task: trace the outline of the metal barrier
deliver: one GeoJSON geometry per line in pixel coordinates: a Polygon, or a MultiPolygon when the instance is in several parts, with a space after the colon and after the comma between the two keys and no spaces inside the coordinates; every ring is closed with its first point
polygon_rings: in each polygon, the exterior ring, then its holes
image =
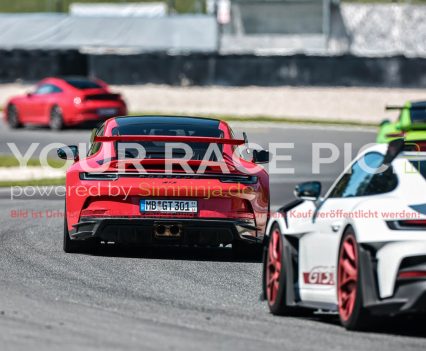
{"type": "Polygon", "coordinates": [[[47,51],[39,50],[28,51],[20,50],[7,51],[0,49],[0,82],[12,82],[18,79],[32,82],[48,76],[75,75],[90,75],[98,77],[112,84],[144,84],[148,83],[173,85],[177,86],[198,85],[247,86],[251,85],[268,86],[290,85],[297,86],[372,86],[395,87],[426,87],[426,60],[419,58],[409,58],[401,56],[368,58],[348,55],[330,57],[301,55],[285,56],[227,55],[208,54],[170,55],[160,53],[129,55],[98,55],[82,54],[74,50],[47,51]]]}

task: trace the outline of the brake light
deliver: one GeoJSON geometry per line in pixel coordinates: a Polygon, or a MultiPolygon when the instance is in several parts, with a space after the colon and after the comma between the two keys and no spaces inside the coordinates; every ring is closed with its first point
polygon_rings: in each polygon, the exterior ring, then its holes
{"type": "Polygon", "coordinates": [[[394,230],[426,230],[426,220],[422,219],[423,220],[410,220],[390,221],[386,221],[386,223],[389,229],[394,230]]]}
{"type": "Polygon", "coordinates": [[[405,272],[400,272],[398,275],[398,279],[411,279],[426,278],[426,271],[403,271],[405,272]]]}
{"type": "Polygon", "coordinates": [[[113,181],[117,179],[118,179],[118,174],[114,173],[91,173],[83,172],[85,173],[80,173],[80,179],[83,180],[106,180],[113,181]]]}
{"type": "Polygon", "coordinates": [[[412,227],[426,227],[426,220],[405,220],[403,221],[399,221],[399,222],[401,226],[412,227]]]}
{"type": "Polygon", "coordinates": [[[398,133],[390,133],[386,134],[386,137],[391,138],[396,138],[403,137],[405,136],[405,132],[400,132],[398,133]]]}

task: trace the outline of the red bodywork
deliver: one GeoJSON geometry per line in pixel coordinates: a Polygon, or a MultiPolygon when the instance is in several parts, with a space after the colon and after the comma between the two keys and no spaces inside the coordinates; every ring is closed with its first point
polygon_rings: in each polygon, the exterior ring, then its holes
{"type": "MultiPolygon", "coordinates": [[[[169,223],[179,226],[182,231],[180,238],[176,239],[177,243],[214,245],[228,244],[236,240],[243,240],[257,242],[262,240],[269,214],[269,176],[263,168],[238,156],[233,156],[236,146],[245,142],[235,139],[229,127],[225,122],[216,121],[222,138],[164,136],[160,135],[130,136],[113,136],[118,120],[139,118],[142,125],[145,117],[121,117],[108,120],[98,131],[91,144],[100,147],[94,154],[73,164],[66,173],[66,213],[67,225],[71,239],[84,240],[95,236],[102,241],[111,241],[140,242],[154,244],[158,243],[154,237],[156,226],[169,223]],[[207,162],[205,171],[201,176],[196,172],[201,164],[201,160],[192,160],[187,163],[196,173],[191,174],[185,173],[180,165],[174,165],[172,173],[166,173],[165,164],[174,159],[136,159],[117,161],[116,141],[141,141],[150,139],[173,142],[180,141],[189,145],[194,141],[221,144],[223,159],[219,162],[207,162]],[[140,199],[196,200],[198,204],[198,213],[142,213],[140,209],[140,199]],[[96,174],[110,174],[112,179],[96,180],[96,174]],[[142,165],[145,172],[139,173],[131,166],[135,163],[142,165]],[[241,171],[242,166],[248,169],[257,168],[251,175],[241,171]],[[221,167],[224,163],[231,173],[224,173],[221,167]],[[82,174],[87,174],[95,179],[82,178],[82,174]]],[[[189,121],[200,121],[203,119],[184,117],[189,121]]]]}
{"type": "Polygon", "coordinates": [[[21,96],[17,96],[10,99],[7,103],[4,110],[4,117],[6,122],[8,122],[8,112],[10,106],[14,106],[17,112],[20,125],[28,124],[49,125],[53,107],[59,107],[63,120],[65,126],[72,126],[87,123],[103,121],[108,118],[127,114],[127,110],[125,102],[119,94],[111,93],[107,85],[101,81],[88,81],[96,84],[97,88],[90,88],[80,89],[68,83],[68,79],[54,78],[46,78],[38,83],[34,92],[21,96]]]}

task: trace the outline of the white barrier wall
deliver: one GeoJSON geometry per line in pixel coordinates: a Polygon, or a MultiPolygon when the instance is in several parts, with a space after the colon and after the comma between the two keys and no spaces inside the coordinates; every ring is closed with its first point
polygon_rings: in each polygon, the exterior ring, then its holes
{"type": "Polygon", "coordinates": [[[137,52],[151,51],[172,52],[213,52],[217,50],[217,25],[214,17],[205,15],[191,15],[173,16],[158,18],[130,17],[123,18],[119,17],[92,17],[88,16],[82,17],[63,14],[0,14],[0,49],[70,49],[93,48],[104,48],[109,49],[128,48],[133,49],[137,52]]]}
{"type": "Polygon", "coordinates": [[[167,13],[167,5],[163,2],[150,2],[148,3],[123,3],[119,4],[107,3],[71,3],[69,10],[70,14],[74,16],[106,17],[164,17],[167,13]]]}

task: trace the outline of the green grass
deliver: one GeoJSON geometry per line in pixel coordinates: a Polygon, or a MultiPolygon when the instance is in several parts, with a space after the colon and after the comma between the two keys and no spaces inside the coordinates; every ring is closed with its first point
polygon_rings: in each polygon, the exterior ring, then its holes
{"type": "Polygon", "coordinates": [[[37,180],[19,181],[0,181],[0,187],[5,187],[20,186],[24,187],[25,186],[52,186],[65,185],[65,178],[56,178],[54,179],[41,179],[37,180]]]}
{"type": "MultiPolygon", "coordinates": [[[[0,155],[0,167],[3,168],[15,167],[19,167],[19,163],[17,159],[13,156],[9,155],[0,155]]],[[[66,161],[64,160],[48,159],[47,162],[51,168],[58,168],[62,167],[65,163],[66,161]]],[[[36,167],[41,166],[40,160],[36,159],[30,159],[27,164],[28,167],[36,167]]]]}

